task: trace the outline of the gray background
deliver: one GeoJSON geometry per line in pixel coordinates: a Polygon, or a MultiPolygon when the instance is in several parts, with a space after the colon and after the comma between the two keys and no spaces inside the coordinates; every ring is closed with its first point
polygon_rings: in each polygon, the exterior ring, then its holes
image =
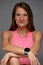
{"type": "MultiPolygon", "coordinates": [[[[2,41],[1,35],[2,31],[7,30],[5,29],[9,29],[11,22],[11,15],[13,7],[15,3],[23,1],[28,3],[30,5],[33,12],[34,20],[34,24],[36,29],[41,31],[43,34],[43,0],[0,0],[0,60],[2,58],[5,53],[2,49],[1,44],[1,39],[2,41]]],[[[41,65],[43,65],[43,45],[42,43],[40,51],[38,55],[41,65]]],[[[43,39],[42,42],[43,44],[43,39]]]]}

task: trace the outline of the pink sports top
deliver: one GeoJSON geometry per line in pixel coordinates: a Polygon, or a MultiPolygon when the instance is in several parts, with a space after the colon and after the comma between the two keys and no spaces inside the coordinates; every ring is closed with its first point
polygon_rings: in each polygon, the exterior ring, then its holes
{"type": "MultiPolygon", "coordinates": [[[[31,48],[33,44],[32,32],[29,31],[25,37],[24,35],[24,37],[19,35],[17,31],[15,31],[17,30],[13,31],[13,35],[11,40],[11,44],[14,45],[16,45],[23,48],[27,48],[25,47],[31,48]]],[[[22,58],[24,57],[20,58],[22,57],[19,58],[20,64],[29,64],[30,62],[28,58],[22,58]]]]}

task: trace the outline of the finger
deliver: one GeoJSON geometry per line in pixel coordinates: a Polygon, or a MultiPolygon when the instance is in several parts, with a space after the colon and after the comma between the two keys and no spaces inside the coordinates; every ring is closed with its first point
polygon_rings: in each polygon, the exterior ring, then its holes
{"type": "Polygon", "coordinates": [[[33,65],[32,60],[30,64],[33,65]]]}
{"type": "Polygon", "coordinates": [[[36,57],[34,57],[32,63],[33,65],[37,65],[37,61],[36,57]]]}
{"type": "Polygon", "coordinates": [[[30,65],[32,65],[32,61],[33,60],[29,59],[30,61],[30,65]]]}
{"type": "Polygon", "coordinates": [[[31,65],[37,65],[35,61],[33,60],[32,59],[31,65]]]}
{"type": "Polygon", "coordinates": [[[34,65],[37,65],[37,62],[35,58],[34,63],[34,65]]]}
{"type": "Polygon", "coordinates": [[[32,61],[32,65],[37,65],[36,59],[33,59],[32,61]]]}
{"type": "Polygon", "coordinates": [[[40,63],[38,59],[37,60],[37,65],[40,65],[40,63]]]}
{"type": "Polygon", "coordinates": [[[5,63],[1,61],[1,65],[7,65],[5,63]]]}
{"type": "Polygon", "coordinates": [[[6,64],[8,60],[8,58],[4,58],[6,57],[2,58],[1,63],[1,65],[4,64],[2,65],[6,65],[6,64]]]}

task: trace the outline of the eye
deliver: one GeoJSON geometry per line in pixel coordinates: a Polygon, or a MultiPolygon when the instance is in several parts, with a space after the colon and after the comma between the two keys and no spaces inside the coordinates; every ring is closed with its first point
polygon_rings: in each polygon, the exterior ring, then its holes
{"type": "Polygon", "coordinates": [[[16,14],[16,16],[20,16],[20,14],[16,14]]]}
{"type": "Polygon", "coordinates": [[[25,16],[29,16],[27,14],[23,14],[25,16]]]}

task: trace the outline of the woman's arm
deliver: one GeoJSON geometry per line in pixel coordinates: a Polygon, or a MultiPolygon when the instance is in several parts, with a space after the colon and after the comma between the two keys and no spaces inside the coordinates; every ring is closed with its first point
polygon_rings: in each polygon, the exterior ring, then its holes
{"type": "Polygon", "coordinates": [[[42,34],[42,33],[38,31],[34,31],[33,34],[34,44],[31,49],[31,50],[35,56],[36,55],[37,55],[39,51],[41,46],[42,34]]]}
{"type": "Polygon", "coordinates": [[[10,31],[4,31],[2,34],[2,49],[7,52],[12,52],[17,54],[24,55],[24,49],[15,45],[14,46],[10,44],[10,31]]]}
{"type": "Polygon", "coordinates": [[[33,34],[34,43],[32,47],[28,53],[28,56],[30,60],[31,64],[32,65],[40,65],[39,58],[38,60],[37,55],[40,49],[41,45],[42,33],[38,31],[34,31],[33,34]]]}

